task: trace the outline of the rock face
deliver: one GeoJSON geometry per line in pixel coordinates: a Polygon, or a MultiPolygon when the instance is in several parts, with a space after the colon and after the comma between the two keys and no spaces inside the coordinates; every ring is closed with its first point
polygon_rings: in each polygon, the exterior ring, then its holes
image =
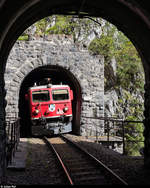
{"type": "Polygon", "coordinates": [[[143,114],[144,108],[144,97],[141,93],[138,88],[133,92],[130,91],[130,86],[128,90],[121,87],[116,88],[116,83],[117,79],[116,72],[117,63],[114,57],[109,64],[105,66],[105,74],[104,72],[105,77],[105,81],[104,104],[104,108],[105,108],[104,112],[105,116],[110,117],[115,117],[123,119],[127,119],[129,117],[134,116],[135,119],[140,120],[142,121],[144,118],[143,114]]]}
{"type": "Polygon", "coordinates": [[[115,90],[107,90],[109,91],[105,92],[104,98],[105,104],[105,116],[107,117],[111,117],[117,114],[118,104],[118,96],[115,90]]]}
{"type": "Polygon", "coordinates": [[[96,135],[95,131],[98,130],[99,134],[103,134],[103,122],[97,121],[90,119],[85,118],[87,117],[104,116],[104,58],[101,56],[93,56],[89,54],[87,50],[80,49],[73,43],[72,37],[63,35],[50,35],[45,41],[41,40],[24,41],[20,42],[16,42],[10,53],[7,64],[5,75],[5,80],[7,92],[6,98],[7,100],[6,114],[12,114],[16,112],[18,117],[19,108],[18,107],[20,88],[25,77],[32,71],[38,68],[49,65],[53,65],[64,68],[66,71],[70,71],[75,77],[78,81],[80,85],[81,89],[81,105],[80,134],[85,135],[89,134],[92,135],[96,135]]]}

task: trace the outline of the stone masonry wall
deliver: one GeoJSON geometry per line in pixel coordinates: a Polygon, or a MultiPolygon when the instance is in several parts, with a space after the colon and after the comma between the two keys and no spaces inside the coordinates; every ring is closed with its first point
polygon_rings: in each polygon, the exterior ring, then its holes
{"type": "Polygon", "coordinates": [[[20,88],[23,80],[30,72],[36,68],[41,67],[45,65],[57,65],[62,67],[69,71],[76,77],[80,84],[82,92],[81,121],[80,120],[81,127],[80,129],[81,135],[96,135],[95,130],[98,130],[99,134],[103,134],[103,122],[100,122],[100,120],[93,120],[85,117],[89,116],[92,117],[98,116],[99,117],[104,115],[104,58],[100,56],[91,56],[87,50],[80,49],[74,44],[72,39],[70,36],[66,37],[66,36],[53,35],[45,40],[41,39],[32,41],[22,41],[16,42],[10,53],[7,63],[5,74],[5,87],[7,91],[6,97],[7,103],[6,111],[6,115],[14,113],[14,112],[18,114],[19,108],[18,110],[19,94],[20,88]]]}

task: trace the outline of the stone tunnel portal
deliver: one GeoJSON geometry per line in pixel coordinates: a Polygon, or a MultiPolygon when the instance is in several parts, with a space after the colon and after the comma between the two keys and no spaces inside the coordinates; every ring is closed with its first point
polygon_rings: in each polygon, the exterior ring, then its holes
{"type": "Polygon", "coordinates": [[[49,65],[51,66],[42,66],[35,69],[30,72],[24,79],[22,83],[20,88],[19,99],[19,113],[21,126],[20,133],[21,137],[31,136],[30,135],[30,129],[31,125],[29,115],[29,110],[27,101],[25,99],[25,95],[29,87],[33,86],[35,82],[42,80],[43,78],[50,77],[51,79],[53,84],[60,84],[61,82],[64,84],[68,84],[73,91],[74,95],[74,99],[72,105],[73,113],[73,117],[72,126],[73,124],[72,130],[73,128],[72,133],[79,135],[80,133],[80,125],[81,97],[81,89],[80,85],[78,81],[73,74],[69,71],[59,66],[55,66],[49,65]]]}

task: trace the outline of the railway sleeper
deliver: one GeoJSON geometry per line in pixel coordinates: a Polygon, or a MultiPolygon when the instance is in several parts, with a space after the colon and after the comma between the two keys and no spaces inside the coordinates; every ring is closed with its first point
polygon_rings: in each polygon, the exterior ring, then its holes
{"type": "Polygon", "coordinates": [[[65,161],[67,164],[76,165],[74,164],[79,165],[77,164],[81,165],[83,164],[84,165],[89,165],[89,162],[84,160],[65,160],[65,161]]]}
{"type": "MultiPolygon", "coordinates": [[[[73,161],[78,160],[85,160],[85,156],[82,155],[82,156],[78,154],[77,156],[77,154],[73,154],[71,153],[70,155],[62,152],[64,152],[65,151],[61,152],[61,154],[63,154],[64,158],[69,161],[70,160],[75,160],[73,161]],[[74,157],[75,155],[76,157],[77,158],[74,157]]],[[[70,152],[69,150],[68,152],[70,152]]],[[[60,153],[60,152],[59,151],[59,153],[60,153]]]]}
{"type": "Polygon", "coordinates": [[[89,177],[94,176],[100,176],[103,174],[99,174],[101,173],[97,170],[93,171],[90,171],[78,172],[75,173],[75,171],[72,176],[78,178],[79,176],[79,178],[83,176],[87,176],[85,177],[91,176],[89,177]]]}
{"type": "Polygon", "coordinates": [[[79,167],[84,166],[84,170],[85,168],[88,169],[89,168],[89,164],[87,162],[86,164],[84,163],[80,164],[82,163],[76,164],[78,163],[71,164],[65,163],[65,164],[69,170],[70,169],[77,167],[75,168],[81,168],[79,167]]]}
{"type": "Polygon", "coordinates": [[[101,175],[97,176],[91,176],[89,177],[85,176],[78,178],[73,178],[76,185],[82,185],[80,184],[88,185],[86,184],[91,185],[95,185],[93,184],[97,185],[101,185],[106,184],[108,185],[108,183],[104,176],[99,176],[101,175]]]}
{"type": "Polygon", "coordinates": [[[71,169],[72,172],[80,171],[85,172],[87,171],[87,169],[93,171],[95,170],[95,167],[89,167],[85,168],[85,166],[82,167],[82,166],[77,167],[77,166],[73,167],[71,169]]]}

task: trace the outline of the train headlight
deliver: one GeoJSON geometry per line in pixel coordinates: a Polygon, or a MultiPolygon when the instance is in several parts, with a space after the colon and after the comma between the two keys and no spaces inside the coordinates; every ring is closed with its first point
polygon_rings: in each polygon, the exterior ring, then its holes
{"type": "Polygon", "coordinates": [[[65,112],[69,111],[68,110],[68,107],[66,107],[62,110],[65,112]]]}
{"type": "Polygon", "coordinates": [[[35,109],[34,113],[36,116],[39,112],[39,110],[37,109],[35,109]]]}

